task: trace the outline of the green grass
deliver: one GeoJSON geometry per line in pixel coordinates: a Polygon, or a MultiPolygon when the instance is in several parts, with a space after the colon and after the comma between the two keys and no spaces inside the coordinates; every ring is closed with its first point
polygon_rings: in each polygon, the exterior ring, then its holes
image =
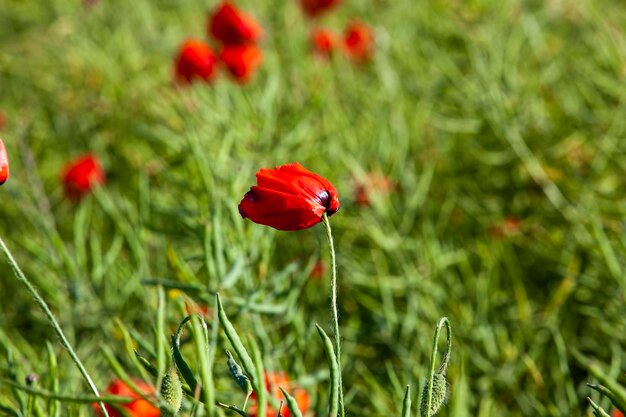
{"type": "MultiPolygon", "coordinates": [[[[77,1],[30,2],[7,0],[0,3],[0,107],[8,122],[0,133],[10,154],[11,178],[0,189],[0,233],[24,271],[50,305],[97,385],[103,389],[115,376],[112,357],[128,375],[142,376],[132,346],[164,372],[167,364],[169,338],[185,315],[184,299],[215,307],[214,292],[219,291],[230,319],[251,352],[256,345],[266,369],[286,371],[310,392],[315,416],[328,411],[328,369],[315,322],[331,334],[327,281],[308,278],[314,261],[328,257],[323,226],[294,233],[279,232],[241,220],[236,207],[260,168],[296,161],[329,179],[337,187],[343,208],[331,219],[338,259],[340,324],[348,415],[401,415],[406,383],[410,383],[414,415],[428,373],[433,330],[440,317],[449,317],[454,330],[454,347],[448,371],[451,393],[441,416],[591,416],[587,395],[609,411],[611,404],[584,384],[599,381],[573,356],[574,349],[600,361],[603,374],[624,383],[626,334],[626,252],[624,176],[626,165],[626,4],[618,1],[400,1],[346,2],[322,22],[340,31],[348,20],[357,17],[375,28],[377,43],[374,61],[359,67],[338,56],[332,63],[315,60],[308,51],[308,26],[294,1],[239,1],[265,28],[264,63],[252,83],[242,88],[222,77],[214,84],[179,91],[172,86],[172,59],[179,44],[188,36],[204,37],[206,13],[215,2],[105,0],[90,10],[77,1]],[[109,177],[106,186],[76,206],[64,199],[58,176],[63,164],[88,150],[100,155],[109,177]],[[368,209],[355,205],[351,184],[368,171],[382,172],[399,185],[390,195],[379,195],[368,209]],[[497,240],[488,230],[510,216],[522,220],[520,231],[497,240]],[[159,302],[157,282],[169,289],[159,302]]],[[[78,397],[89,391],[40,310],[14,276],[4,256],[0,259],[0,405],[16,409],[28,399],[5,381],[39,373],[39,387],[78,397]],[[49,371],[48,345],[57,363],[56,371],[49,371]]],[[[242,405],[244,396],[228,376],[225,350],[232,348],[212,312],[208,317],[210,371],[217,400],[242,405]]],[[[89,406],[60,402],[60,416],[94,415],[89,406]]],[[[197,377],[202,375],[196,342],[181,347],[197,377]]]]}

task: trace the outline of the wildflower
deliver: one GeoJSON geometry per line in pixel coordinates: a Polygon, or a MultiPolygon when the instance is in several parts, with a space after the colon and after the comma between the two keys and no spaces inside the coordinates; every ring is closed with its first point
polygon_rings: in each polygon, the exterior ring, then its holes
{"type": "Polygon", "coordinates": [[[97,157],[91,154],[87,154],[75,160],[63,168],[61,176],[65,191],[66,196],[72,200],[77,201],[90,192],[95,185],[100,184],[104,184],[106,180],[104,171],[97,157]]]}
{"type": "Polygon", "coordinates": [[[393,190],[395,186],[391,180],[387,176],[377,173],[370,172],[363,179],[356,179],[354,187],[354,200],[357,205],[361,207],[369,207],[373,198],[377,196],[384,196],[388,194],[393,190]]]}
{"type": "Polygon", "coordinates": [[[318,55],[324,57],[330,57],[337,44],[337,40],[335,34],[328,30],[324,29],[313,29],[311,33],[310,39],[312,51],[318,55]]]}
{"type": "Polygon", "coordinates": [[[176,79],[179,83],[186,84],[192,83],[196,79],[211,83],[215,76],[217,71],[217,59],[214,53],[210,47],[204,43],[200,41],[192,39],[187,39],[181,46],[175,62],[175,71],[176,79]]]}
{"type": "Polygon", "coordinates": [[[613,408],[611,411],[610,416],[613,417],[624,417],[624,413],[623,413],[617,408],[613,408]]]}
{"type": "Polygon", "coordinates": [[[340,205],[337,192],[333,185],[326,179],[306,169],[298,163],[292,163],[271,169],[263,168],[256,173],[257,185],[250,188],[239,205],[239,212],[243,218],[247,218],[256,223],[266,225],[280,230],[289,231],[299,230],[311,227],[320,222],[324,213],[330,216],[339,210],[340,205]]]}
{"type": "MultiPolygon", "coordinates": [[[[306,390],[290,382],[288,375],[284,372],[265,372],[265,385],[267,389],[278,401],[285,401],[285,398],[280,388],[283,388],[287,393],[295,398],[301,412],[305,414],[309,408],[310,402],[310,398],[306,390]]],[[[251,417],[257,417],[257,407],[254,401],[250,406],[247,414],[251,417]]],[[[278,411],[273,409],[268,403],[268,408],[266,412],[266,417],[278,417],[278,411]]],[[[290,417],[292,412],[284,405],[280,413],[284,417],[290,417]]],[[[257,398],[256,393],[252,393],[251,397],[253,401],[257,398]]]]}
{"type": "Polygon", "coordinates": [[[262,54],[260,49],[254,45],[249,44],[247,45],[225,45],[219,55],[219,59],[226,67],[229,72],[236,81],[242,84],[247,83],[256,70],[260,65],[262,60],[262,54]]]}
{"type": "Polygon", "coordinates": [[[313,266],[313,267],[310,273],[310,278],[317,281],[317,280],[321,280],[326,274],[327,268],[326,263],[321,260],[317,260],[313,266]]]}
{"type": "Polygon", "coordinates": [[[340,3],[341,0],[300,0],[301,7],[307,16],[314,18],[328,11],[340,3]]]}
{"type": "MultiPolygon", "coordinates": [[[[131,402],[120,404],[116,404],[115,407],[111,405],[104,405],[110,417],[120,417],[124,416],[131,417],[160,417],[160,410],[154,406],[148,401],[143,398],[122,381],[118,379],[110,383],[105,392],[110,394],[132,398],[131,402]]],[[[141,392],[147,395],[153,395],[155,391],[153,387],[139,380],[134,380],[133,382],[141,392]]],[[[98,415],[102,416],[99,406],[95,403],[91,406],[97,411],[98,415]]]]}
{"type": "Polygon", "coordinates": [[[488,230],[491,236],[495,239],[500,239],[513,236],[519,233],[522,224],[522,220],[518,218],[514,217],[507,217],[499,223],[491,226],[488,230]]]}
{"type": "Polygon", "coordinates": [[[370,59],[373,55],[374,39],[374,35],[372,30],[369,26],[357,21],[353,21],[347,25],[344,34],[344,48],[345,52],[349,58],[356,62],[364,62],[370,59]]]}
{"type": "Polygon", "coordinates": [[[4,144],[1,138],[0,140],[0,185],[5,183],[9,176],[9,164],[8,155],[4,144]]]}
{"type": "Polygon", "coordinates": [[[242,44],[255,42],[262,36],[262,30],[260,25],[250,16],[240,11],[234,4],[229,1],[224,1],[209,18],[208,27],[209,33],[217,40],[226,45],[242,44]]]}
{"type": "Polygon", "coordinates": [[[198,304],[192,301],[185,301],[185,311],[187,315],[197,315],[202,316],[206,318],[212,317],[214,314],[214,309],[210,307],[205,304],[198,304]]]}

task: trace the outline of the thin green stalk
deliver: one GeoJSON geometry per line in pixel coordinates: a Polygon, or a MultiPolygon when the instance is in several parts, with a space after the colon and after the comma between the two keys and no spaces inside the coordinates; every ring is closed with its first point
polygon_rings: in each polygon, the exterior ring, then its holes
{"type": "Polygon", "coordinates": [[[56,400],[71,403],[90,404],[99,400],[114,404],[122,404],[129,403],[135,399],[132,397],[113,395],[101,396],[69,395],[60,394],[47,390],[34,388],[19,384],[6,379],[0,379],[0,383],[11,385],[19,390],[27,393],[33,396],[51,400],[56,400]]]}
{"type": "Polygon", "coordinates": [[[339,391],[339,383],[340,373],[337,366],[337,362],[332,342],[322,328],[316,324],[316,327],[322,339],[328,360],[330,371],[330,375],[329,416],[334,417],[338,415],[339,391]]]}
{"type": "MultiPolygon", "coordinates": [[[[101,397],[96,386],[69,342],[52,312],[45,301],[26,277],[19,267],[2,238],[0,238],[0,246],[7,257],[10,265],[14,271],[17,278],[26,288],[47,317],[53,328],[59,337],[62,344],[68,352],[72,360],[77,367],[89,386],[89,387],[96,397],[101,397]]],[[[110,417],[102,401],[99,401],[98,404],[104,416],[110,417]]]]}
{"type": "Polygon", "coordinates": [[[339,417],[345,417],[345,413],[343,391],[342,373],[341,360],[340,335],[338,314],[337,305],[337,284],[336,261],[336,256],[330,223],[326,213],[321,216],[326,227],[326,232],[329,246],[331,269],[331,310],[335,343],[334,349],[336,355],[337,365],[339,372],[339,417]]]}
{"type": "Polygon", "coordinates": [[[610,417],[610,415],[601,407],[597,404],[589,397],[587,397],[587,399],[594,411],[594,414],[599,417],[610,417]]]}
{"type": "Polygon", "coordinates": [[[403,401],[402,413],[402,417],[410,417],[411,413],[411,406],[410,389],[410,385],[406,385],[405,395],[403,401]]]}

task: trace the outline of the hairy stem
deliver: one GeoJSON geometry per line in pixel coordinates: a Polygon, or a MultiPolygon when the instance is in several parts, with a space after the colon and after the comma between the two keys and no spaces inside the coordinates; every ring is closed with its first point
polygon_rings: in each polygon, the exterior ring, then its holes
{"type": "MultiPolygon", "coordinates": [[[[17,278],[27,289],[36,302],[41,308],[61,341],[61,343],[68,352],[70,356],[96,397],[100,397],[98,390],[90,376],[65,335],[55,317],[45,301],[32,284],[26,277],[18,265],[2,238],[0,238],[0,247],[7,257],[10,265],[14,271],[17,278]]],[[[109,417],[108,413],[101,400],[98,404],[104,416],[109,417]]]]}
{"type": "Polygon", "coordinates": [[[334,348],[336,356],[337,366],[339,373],[339,417],[345,417],[342,374],[341,359],[341,345],[337,304],[337,283],[336,260],[334,245],[330,223],[326,213],[324,213],[322,218],[326,228],[326,232],[328,240],[330,254],[331,272],[331,310],[333,325],[333,329],[335,345],[334,348]]]}

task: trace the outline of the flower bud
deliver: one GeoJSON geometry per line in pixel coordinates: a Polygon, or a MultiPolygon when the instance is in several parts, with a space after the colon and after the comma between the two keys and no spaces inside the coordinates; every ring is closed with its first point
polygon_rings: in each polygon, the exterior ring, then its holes
{"type": "Polygon", "coordinates": [[[180,409],[182,404],[183,393],[181,381],[175,367],[171,366],[167,371],[162,380],[159,392],[160,396],[161,410],[161,415],[164,417],[175,417],[180,409]]]}
{"type": "MultiPolygon", "coordinates": [[[[433,377],[433,386],[432,391],[430,412],[429,415],[434,416],[445,402],[448,395],[448,384],[444,373],[436,372],[433,377]]],[[[429,381],[427,381],[422,392],[422,398],[420,406],[420,413],[421,417],[427,417],[427,408],[429,381]]]]}

